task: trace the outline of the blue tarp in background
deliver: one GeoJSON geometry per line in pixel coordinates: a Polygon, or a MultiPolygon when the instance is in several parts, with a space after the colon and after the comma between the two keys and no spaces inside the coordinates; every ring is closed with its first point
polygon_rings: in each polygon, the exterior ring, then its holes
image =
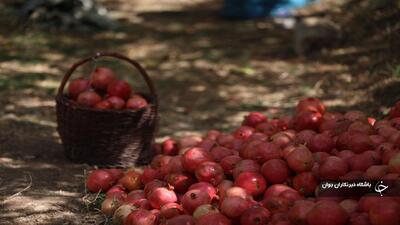
{"type": "Polygon", "coordinates": [[[232,19],[248,19],[261,17],[272,16],[290,16],[291,10],[297,8],[305,6],[311,2],[315,2],[315,0],[225,0],[224,5],[222,10],[222,14],[225,18],[232,19]]]}

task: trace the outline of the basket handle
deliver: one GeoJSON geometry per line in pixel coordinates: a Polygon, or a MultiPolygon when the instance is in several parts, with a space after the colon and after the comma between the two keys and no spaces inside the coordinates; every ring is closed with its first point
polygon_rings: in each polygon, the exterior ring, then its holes
{"type": "Polygon", "coordinates": [[[157,114],[158,110],[158,98],[154,85],[144,68],[137,62],[121,54],[117,53],[97,52],[94,56],[83,59],[79,61],[72,65],[72,66],[65,74],[59,87],[57,96],[60,97],[63,95],[64,88],[67,82],[74,71],[80,66],[88,62],[96,59],[102,57],[111,57],[115,58],[120,59],[129,63],[136,68],[144,79],[149,89],[152,96],[154,96],[154,103],[156,111],[157,114]]]}

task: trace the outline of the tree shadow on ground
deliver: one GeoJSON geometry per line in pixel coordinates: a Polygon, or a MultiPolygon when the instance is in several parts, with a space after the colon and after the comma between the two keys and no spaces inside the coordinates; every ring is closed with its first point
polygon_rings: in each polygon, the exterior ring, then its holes
{"type": "MultiPolygon", "coordinates": [[[[362,84],[354,84],[360,76],[356,73],[366,68],[354,66],[355,61],[353,53],[343,56],[318,54],[312,57],[298,58],[291,47],[293,32],[282,28],[270,19],[251,21],[223,21],[215,11],[194,10],[190,7],[179,11],[143,12],[136,14],[141,19],[136,22],[121,21],[121,26],[113,31],[96,31],[85,33],[66,31],[47,31],[30,27],[22,33],[8,32],[9,24],[0,29],[0,45],[5,46],[0,55],[0,92],[2,96],[0,102],[4,107],[0,111],[0,168],[2,182],[0,199],[2,200],[23,189],[29,182],[27,174],[32,176],[32,187],[22,194],[6,202],[0,213],[0,220],[7,220],[9,224],[30,223],[36,219],[42,224],[85,224],[85,218],[94,216],[84,210],[84,205],[80,199],[84,190],[83,182],[86,165],[77,165],[66,161],[56,131],[54,99],[59,83],[65,71],[75,61],[99,51],[110,51],[122,53],[142,63],[154,81],[159,95],[161,120],[158,137],[179,136],[192,132],[201,133],[209,129],[229,131],[239,126],[244,114],[249,111],[260,111],[272,117],[290,114],[297,101],[303,97],[316,96],[324,100],[332,110],[343,111],[354,109],[378,108],[379,104],[371,100],[363,101],[362,84]],[[44,205],[38,210],[35,205],[20,206],[21,202],[44,205]],[[353,101],[354,96],[362,97],[353,101]]],[[[146,90],[144,83],[130,67],[117,61],[101,61],[95,65],[107,65],[114,69],[121,76],[130,80],[135,90],[146,90]]],[[[76,72],[75,76],[89,75],[94,65],[89,64],[76,72]]],[[[393,85],[393,93],[376,91],[376,100],[386,93],[390,96],[398,96],[393,85]]],[[[393,104],[391,100],[384,104],[393,104]]],[[[379,110],[370,110],[377,114],[379,110]]],[[[362,57],[365,53],[356,55],[362,57]]]]}

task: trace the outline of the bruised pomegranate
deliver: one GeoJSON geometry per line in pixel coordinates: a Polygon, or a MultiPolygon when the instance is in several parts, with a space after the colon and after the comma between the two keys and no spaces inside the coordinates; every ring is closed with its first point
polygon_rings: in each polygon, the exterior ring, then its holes
{"type": "Polygon", "coordinates": [[[79,79],[75,79],[69,82],[68,89],[68,95],[70,98],[75,100],[81,93],[86,91],[90,89],[90,85],[89,81],[83,78],[77,78],[79,79]]]}
{"type": "Polygon", "coordinates": [[[186,212],[192,214],[197,207],[204,204],[210,204],[212,199],[211,199],[210,195],[207,192],[199,190],[200,189],[192,189],[185,193],[181,201],[181,203],[186,212]]]}
{"type": "Polygon", "coordinates": [[[201,217],[206,215],[215,213],[219,213],[218,207],[215,206],[210,204],[204,204],[199,206],[198,206],[194,212],[193,213],[193,217],[197,219],[201,217]]]}
{"type": "Polygon", "coordinates": [[[102,91],[106,91],[108,85],[116,79],[116,76],[112,70],[108,68],[104,67],[97,67],[93,72],[91,75],[90,82],[92,86],[93,87],[97,90],[102,91]]]}
{"type": "Polygon", "coordinates": [[[316,189],[318,185],[319,184],[317,178],[311,173],[313,172],[304,172],[295,176],[293,180],[293,188],[299,192],[301,194],[305,196],[310,196],[314,194],[316,189]]]}
{"type": "Polygon", "coordinates": [[[132,170],[130,170],[125,173],[123,177],[119,179],[118,183],[122,184],[128,191],[130,191],[138,189],[142,186],[141,179],[140,181],[141,174],[136,171],[132,170]]]}
{"type": "Polygon", "coordinates": [[[200,164],[195,171],[195,175],[198,181],[205,182],[207,182],[215,186],[217,186],[224,178],[224,172],[222,167],[217,163],[209,161],[207,161],[200,164]]]}
{"type": "Polygon", "coordinates": [[[242,158],[236,155],[232,155],[230,156],[224,157],[220,162],[220,164],[223,169],[225,174],[230,175],[232,174],[232,171],[237,163],[242,160],[242,158]]]}
{"type": "Polygon", "coordinates": [[[272,214],[281,213],[287,213],[290,208],[292,203],[287,199],[283,197],[279,196],[275,196],[267,199],[264,199],[262,202],[263,206],[269,210],[272,214]]]}
{"type": "Polygon", "coordinates": [[[264,163],[261,168],[261,172],[262,174],[265,178],[268,183],[274,184],[281,183],[285,182],[288,178],[290,174],[290,171],[288,166],[284,160],[278,159],[271,159],[264,163]]]}
{"type": "Polygon", "coordinates": [[[185,193],[192,184],[195,183],[195,179],[190,175],[186,173],[170,173],[172,174],[168,174],[165,178],[165,181],[173,187],[175,192],[180,193],[185,193]]]}
{"type": "Polygon", "coordinates": [[[235,186],[241,187],[245,189],[249,194],[253,196],[257,196],[263,193],[264,193],[267,184],[264,178],[261,174],[253,172],[243,172],[238,175],[235,179],[235,186]]]}
{"type": "Polygon", "coordinates": [[[234,137],[238,139],[240,139],[247,140],[255,131],[255,129],[251,127],[247,126],[241,126],[243,127],[239,127],[234,133],[234,137]]]}
{"type": "Polygon", "coordinates": [[[199,190],[207,193],[210,197],[212,199],[217,197],[217,191],[215,187],[209,183],[205,182],[199,182],[191,185],[188,190],[199,190]]]}
{"type": "Polygon", "coordinates": [[[255,207],[251,207],[245,210],[241,216],[240,221],[241,225],[262,225],[267,224],[271,215],[271,214],[266,208],[257,206],[253,206],[255,207]]]}

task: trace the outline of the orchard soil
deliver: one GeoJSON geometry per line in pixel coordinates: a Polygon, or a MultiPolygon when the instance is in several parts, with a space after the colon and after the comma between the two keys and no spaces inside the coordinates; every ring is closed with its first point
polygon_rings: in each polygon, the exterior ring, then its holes
{"type": "MultiPolygon", "coordinates": [[[[200,134],[209,129],[228,131],[233,127],[237,127],[245,114],[250,111],[260,111],[271,117],[290,114],[296,102],[303,97],[320,97],[332,112],[353,109],[362,110],[380,118],[388,107],[398,99],[399,81],[393,74],[393,64],[375,64],[374,60],[381,62],[389,56],[383,51],[368,50],[364,46],[348,45],[313,53],[306,57],[297,57],[291,47],[293,32],[285,29],[270,19],[251,21],[226,21],[221,19],[216,10],[219,4],[201,0],[193,1],[152,0],[140,1],[104,0],[100,1],[110,9],[109,16],[118,21],[119,27],[111,31],[59,31],[46,29],[28,23],[25,29],[17,29],[12,25],[16,22],[15,12],[0,6],[0,47],[0,225],[31,224],[108,224],[104,217],[86,205],[84,181],[85,173],[92,167],[72,163],[65,159],[56,129],[54,97],[63,74],[74,61],[98,51],[117,51],[141,62],[153,79],[159,93],[161,122],[157,136],[159,141],[168,136],[180,136],[194,133],[200,134]]],[[[144,83],[130,67],[117,61],[100,61],[95,64],[110,66],[122,77],[130,80],[136,90],[146,90],[144,83]]],[[[87,75],[95,65],[91,64],[76,72],[76,76],[87,75]]]]}

